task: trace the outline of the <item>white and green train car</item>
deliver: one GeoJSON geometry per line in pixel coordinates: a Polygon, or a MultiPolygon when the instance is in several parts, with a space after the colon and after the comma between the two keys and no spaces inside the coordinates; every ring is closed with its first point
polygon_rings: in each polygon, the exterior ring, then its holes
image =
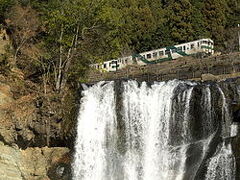
{"type": "Polygon", "coordinates": [[[121,69],[129,65],[135,64],[139,65],[156,64],[164,61],[168,61],[176,59],[180,57],[188,56],[193,55],[199,54],[212,55],[214,54],[214,44],[213,40],[209,39],[200,39],[198,40],[189,42],[172,46],[167,47],[141,53],[130,56],[104,62],[100,64],[96,64],[90,65],[93,67],[102,71],[115,71],[119,69],[121,69]]]}

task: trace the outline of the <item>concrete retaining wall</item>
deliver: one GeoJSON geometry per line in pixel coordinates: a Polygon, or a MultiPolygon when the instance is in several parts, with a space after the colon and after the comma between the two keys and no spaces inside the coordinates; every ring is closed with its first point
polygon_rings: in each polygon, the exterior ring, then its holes
{"type": "Polygon", "coordinates": [[[195,79],[202,78],[202,74],[222,75],[227,74],[231,74],[240,72],[240,53],[231,53],[233,54],[224,55],[202,59],[196,59],[192,57],[182,58],[177,60],[160,63],[155,65],[139,66],[130,66],[120,70],[116,72],[112,72],[102,73],[94,71],[90,71],[88,75],[88,83],[92,83],[103,80],[129,79],[134,79],[140,81],[164,81],[174,79],[195,79]]]}

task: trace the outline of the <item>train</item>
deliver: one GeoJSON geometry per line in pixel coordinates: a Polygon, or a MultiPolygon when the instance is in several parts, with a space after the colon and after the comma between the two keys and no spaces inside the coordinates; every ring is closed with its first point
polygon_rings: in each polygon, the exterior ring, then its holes
{"type": "Polygon", "coordinates": [[[116,71],[125,67],[129,65],[133,65],[133,64],[141,66],[150,64],[154,64],[161,63],[161,62],[174,60],[180,57],[198,55],[205,55],[209,56],[214,54],[214,41],[209,38],[205,38],[207,39],[201,39],[189,42],[176,45],[153,50],[136,54],[129,56],[116,59],[114,59],[100,63],[92,64],[91,67],[95,69],[99,70],[103,72],[111,72],[116,71]]]}

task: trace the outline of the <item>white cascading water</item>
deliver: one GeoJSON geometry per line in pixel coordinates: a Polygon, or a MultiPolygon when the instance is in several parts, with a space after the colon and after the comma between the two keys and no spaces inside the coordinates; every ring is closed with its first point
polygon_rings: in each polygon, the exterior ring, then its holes
{"type": "Polygon", "coordinates": [[[204,131],[205,135],[206,134],[211,131],[212,128],[213,130],[214,123],[211,122],[212,118],[212,113],[213,109],[212,105],[211,92],[209,87],[205,87],[207,88],[203,89],[204,93],[203,92],[203,97],[202,102],[203,100],[204,111],[208,120],[206,120],[203,126],[204,126],[205,133],[204,131]]]}
{"type": "Polygon", "coordinates": [[[171,98],[173,95],[174,88],[177,86],[177,82],[171,82],[172,84],[161,83],[153,85],[151,89],[144,82],[139,89],[136,81],[131,81],[124,84],[123,102],[124,112],[124,120],[127,125],[126,131],[127,143],[127,154],[133,154],[139,157],[139,162],[133,163],[128,159],[125,160],[124,168],[127,173],[125,176],[126,179],[136,180],[141,178],[146,179],[157,179],[155,178],[165,179],[168,170],[170,155],[166,147],[168,143],[169,135],[169,124],[171,116],[171,98]],[[129,168],[132,171],[128,172],[129,168]],[[160,164],[157,167],[156,164],[160,164]]]}
{"type": "Polygon", "coordinates": [[[227,144],[224,142],[218,147],[218,151],[210,160],[205,180],[235,180],[235,176],[234,178],[235,172],[235,159],[233,155],[232,150],[231,144],[227,144]]]}
{"type": "Polygon", "coordinates": [[[78,123],[76,145],[76,153],[75,153],[73,166],[74,170],[73,179],[78,180],[101,180],[108,179],[108,175],[114,175],[114,173],[107,173],[107,167],[112,168],[113,159],[110,159],[114,156],[111,156],[114,152],[116,136],[116,119],[115,108],[114,89],[113,82],[105,84],[102,82],[84,91],[80,110],[80,114],[78,118],[78,123]]]}
{"type": "MultiPolygon", "coordinates": [[[[215,134],[214,126],[212,123],[211,92],[209,87],[204,87],[202,91],[202,101],[204,112],[208,118],[205,122],[191,122],[190,114],[192,109],[191,102],[196,83],[173,80],[166,82],[156,82],[150,86],[145,83],[139,84],[135,81],[122,82],[121,105],[121,120],[124,128],[120,130],[116,109],[116,92],[114,92],[114,82],[101,82],[83,91],[83,95],[78,120],[77,136],[75,148],[76,152],[74,157],[73,168],[73,179],[76,180],[193,180],[199,169],[208,151],[209,145],[215,134]],[[195,134],[192,131],[193,126],[198,126],[199,123],[202,127],[205,136],[196,140],[195,134]]],[[[223,166],[215,165],[215,162],[222,162],[222,154],[227,155],[233,153],[228,149],[228,145],[224,144],[223,148],[219,150],[219,153],[210,160],[205,180],[210,180],[214,173],[219,168],[227,168],[226,175],[229,170],[228,165],[223,166]]],[[[235,163],[230,158],[229,163],[235,163]]]]}
{"type": "MultiPolygon", "coordinates": [[[[206,176],[206,180],[235,180],[235,157],[233,156],[232,147],[230,143],[226,144],[225,140],[223,140],[223,143],[218,146],[217,151],[214,156],[210,159],[206,176]]],[[[230,114],[229,114],[227,101],[225,96],[221,88],[219,86],[218,88],[220,93],[222,97],[222,111],[223,127],[223,136],[227,137],[231,137],[231,127],[227,120],[230,118],[230,114]]]]}
{"type": "MultiPolygon", "coordinates": [[[[126,130],[127,144],[127,153],[128,155],[124,165],[125,173],[126,171],[125,179],[133,180],[142,179],[182,179],[180,178],[184,173],[184,169],[186,149],[186,145],[181,148],[176,148],[169,145],[170,127],[170,122],[172,113],[172,99],[174,95],[174,91],[181,82],[179,81],[175,81],[156,83],[149,88],[145,82],[139,88],[136,81],[124,82],[123,104],[124,110],[124,120],[127,126],[126,130]],[[137,160],[134,163],[131,159],[137,160]],[[179,166],[177,168],[173,166],[179,166]]],[[[189,103],[193,87],[184,91],[183,99],[186,101],[186,108],[184,113],[183,126],[183,136],[187,138],[188,124],[187,122],[189,110],[189,103]]]]}
{"type": "Polygon", "coordinates": [[[230,125],[228,120],[230,117],[230,115],[228,109],[228,104],[225,96],[224,93],[220,87],[218,87],[220,93],[222,97],[222,115],[223,123],[222,136],[225,137],[230,137],[230,125]]]}
{"type": "Polygon", "coordinates": [[[183,119],[183,125],[182,123],[183,128],[183,132],[182,134],[184,143],[188,143],[191,139],[190,140],[191,136],[190,128],[189,119],[190,102],[192,94],[192,92],[194,88],[195,87],[192,87],[188,90],[183,92],[183,94],[182,101],[185,102],[185,107],[183,119]]]}

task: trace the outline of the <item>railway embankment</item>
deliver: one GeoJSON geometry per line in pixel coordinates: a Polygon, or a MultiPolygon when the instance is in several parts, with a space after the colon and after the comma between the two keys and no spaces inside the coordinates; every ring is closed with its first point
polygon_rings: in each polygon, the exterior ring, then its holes
{"type": "Polygon", "coordinates": [[[132,65],[114,72],[101,72],[94,70],[90,70],[87,76],[87,83],[94,83],[103,80],[131,79],[139,81],[163,81],[175,79],[180,79],[184,80],[188,79],[195,80],[217,80],[240,76],[240,53],[231,53],[228,54],[203,58],[187,57],[180,58],[176,60],[168,61],[157,64],[154,64],[143,66],[132,65]]]}

